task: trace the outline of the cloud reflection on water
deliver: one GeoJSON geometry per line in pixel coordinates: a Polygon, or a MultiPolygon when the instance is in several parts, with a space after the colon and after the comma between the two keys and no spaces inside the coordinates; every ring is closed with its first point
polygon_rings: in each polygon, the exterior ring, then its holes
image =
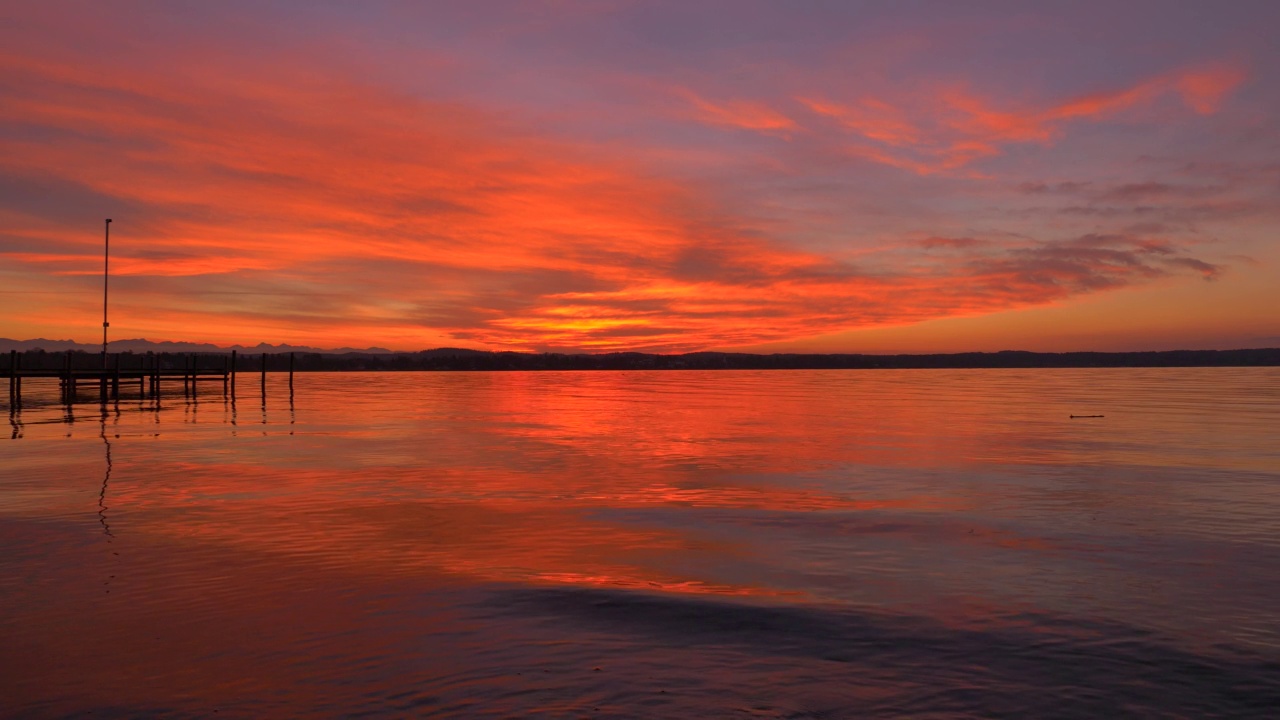
{"type": "MultiPolygon", "coordinates": [[[[301,375],[293,407],[273,383],[250,431],[218,393],[190,405],[166,398],[159,412],[122,402],[120,412],[80,404],[70,411],[35,395],[19,417],[25,436],[6,444],[0,536],[10,553],[0,563],[8,621],[5,666],[27,652],[29,683],[82,670],[66,694],[102,698],[108,685],[147,687],[147,674],[163,676],[177,706],[184,692],[209,699],[268,695],[322,678],[314,703],[351,701],[333,686],[342,663],[380,692],[391,692],[370,677],[383,662],[407,667],[461,716],[472,691],[503,697],[528,682],[518,674],[559,656],[576,692],[616,693],[643,682],[573,675],[591,663],[706,662],[703,688],[750,695],[715,662],[798,695],[823,688],[819,663],[840,663],[851,677],[883,663],[888,698],[911,696],[911,672],[942,673],[927,649],[1006,648],[939,682],[1030,682],[1007,665],[1007,653],[1030,652],[1037,672],[1062,672],[1071,657],[1089,657],[1123,676],[1106,691],[1126,698],[1138,684],[1208,672],[1232,685],[1188,684],[1185,698],[1246,709],[1276,694],[1261,662],[1280,636],[1270,605],[1279,575],[1278,455],[1269,441],[1280,378],[1272,368],[1243,370],[957,371],[301,375]],[[248,657],[270,670],[269,677],[249,678],[236,666],[248,657]],[[1106,422],[1072,422],[1071,412],[1105,409],[1106,422]],[[1170,676],[1133,669],[1145,662],[1177,664],[1170,676]],[[465,669],[452,672],[427,646],[458,658],[465,669]],[[779,665],[779,652],[793,660],[794,676],[779,665]],[[829,628],[819,639],[806,622],[829,628]],[[1236,658],[1214,666],[1214,652],[1236,658]]],[[[1091,683],[1107,673],[1096,667],[1062,681],[1091,683]]],[[[149,701],[123,692],[125,707],[149,701]]]]}

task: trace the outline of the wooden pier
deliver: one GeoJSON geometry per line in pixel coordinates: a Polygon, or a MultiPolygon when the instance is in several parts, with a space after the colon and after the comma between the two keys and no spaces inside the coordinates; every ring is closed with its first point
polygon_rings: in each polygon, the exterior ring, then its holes
{"type": "MultiPolygon", "coordinates": [[[[0,378],[8,378],[10,408],[21,405],[24,381],[57,379],[61,400],[68,403],[97,398],[100,402],[119,401],[123,395],[141,398],[160,398],[163,386],[174,387],[181,381],[183,396],[195,396],[197,383],[222,383],[223,396],[235,397],[237,375],[243,362],[236,351],[228,354],[160,353],[136,353],[94,354],[70,351],[63,353],[25,352],[11,351],[0,372],[0,378]],[[137,394],[130,392],[136,384],[137,394]]],[[[263,353],[257,365],[261,375],[261,389],[265,398],[269,354],[263,353]]],[[[292,393],[294,361],[293,353],[288,353],[289,388],[292,393]]]]}

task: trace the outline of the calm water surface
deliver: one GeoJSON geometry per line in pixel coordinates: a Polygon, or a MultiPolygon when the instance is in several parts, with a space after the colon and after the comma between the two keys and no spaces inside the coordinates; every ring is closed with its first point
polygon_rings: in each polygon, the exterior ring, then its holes
{"type": "Polygon", "coordinates": [[[0,714],[17,717],[441,716],[446,717],[1275,717],[1280,707],[1280,368],[1240,369],[313,374],[298,376],[293,403],[282,377],[271,378],[265,403],[249,381],[233,405],[210,386],[198,398],[59,405],[54,388],[32,382],[0,445],[0,714]]]}

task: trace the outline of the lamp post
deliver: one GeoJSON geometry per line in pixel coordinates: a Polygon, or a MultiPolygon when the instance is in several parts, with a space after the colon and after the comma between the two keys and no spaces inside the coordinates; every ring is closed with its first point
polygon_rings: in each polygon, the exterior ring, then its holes
{"type": "Polygon", "coordinates": [[[103,342],[102,361],[104,371],[107,367],[107,354],[108,340],[107,336],[109,324],[107,317],[108,279],[109,255],[109,230],[112,220],[107,218],[104,224],[104,281],[103,288],[104,292],[103,299],[103,342]]]}

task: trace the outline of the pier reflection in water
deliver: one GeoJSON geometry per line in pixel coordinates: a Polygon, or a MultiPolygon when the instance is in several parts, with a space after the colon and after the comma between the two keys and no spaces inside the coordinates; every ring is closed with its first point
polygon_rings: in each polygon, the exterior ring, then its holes
{"type": "Polygon", "coordinates": [[[26,715],[374,715],[692,717],[753,716],[1054,715],[1266,716],[1280,701],[1280,622],[1272,605],[1280,583],[1280,373],[1273,369],[1182,370],[482,373],[303,375],[295,399],[281,375],[225,398],[219,389],[183,397],[69,405],[28,385],[22,406],[9,408],[12,440],[0,444],[0,657],[8,708],[26,715]]]}

